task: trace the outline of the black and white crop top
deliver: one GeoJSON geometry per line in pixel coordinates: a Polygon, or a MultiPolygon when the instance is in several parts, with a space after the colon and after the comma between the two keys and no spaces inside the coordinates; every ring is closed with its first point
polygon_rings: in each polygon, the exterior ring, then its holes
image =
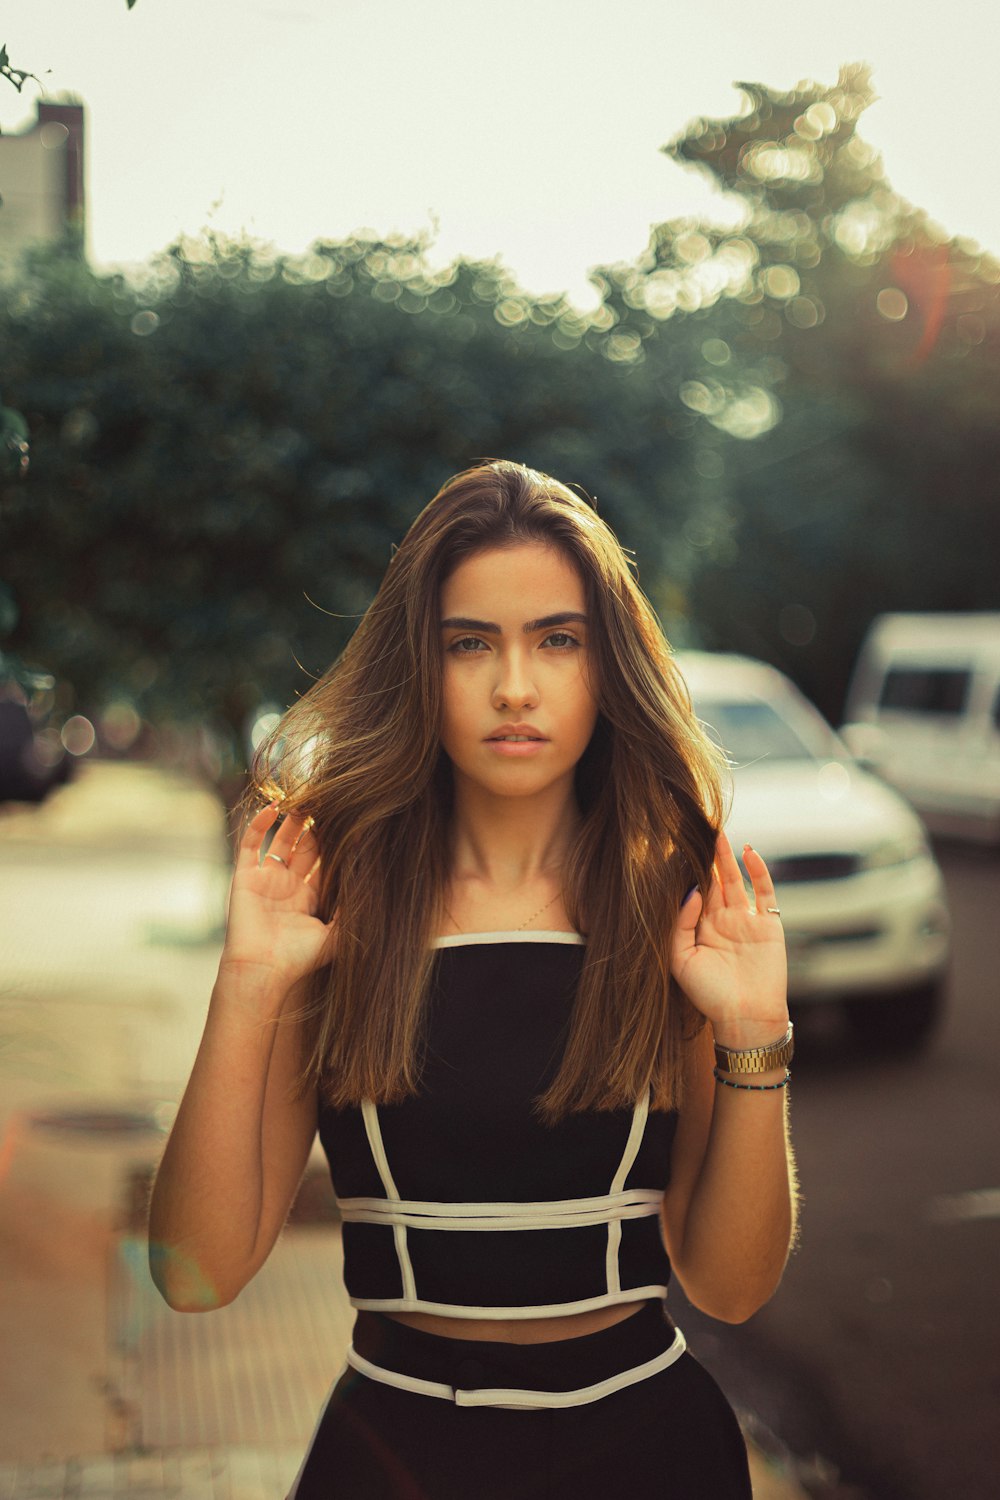
{"type": "Polygon", "coordinates": [[[671,1267],[660,1233],[660,1207],[667,1182],[676,1114],[648,1109],[648,1095],[627,1111],[575,1113],[548,1127],[531,1114],[530,1102],[550,1084],[560,1063],[585,949],[581,936],[562,932],[503,932],[439,937],[429,1008],[424,1070],[420,1093],[399,1104],[336,1109],[321,1105],[318,1123],[343,1221],[344,1278],[353,1307],[387,1312],[422,1311],[447,1316],[503,1319],[564,1315],[606,1305],[665,1296],[671,1267]]]}

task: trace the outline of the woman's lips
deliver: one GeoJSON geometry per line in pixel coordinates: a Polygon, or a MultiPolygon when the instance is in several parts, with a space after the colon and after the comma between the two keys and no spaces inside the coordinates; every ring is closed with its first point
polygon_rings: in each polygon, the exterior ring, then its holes
{"type": "Polygon", "coordinates": [[[540,752],[542,748],[548,741],[540,737],[527,739],[520,738],[513,740],[501,738],[494,738],[486,740],[487,746],[495,753],[508,758],[518,758],[529,757],[540,752]]]}

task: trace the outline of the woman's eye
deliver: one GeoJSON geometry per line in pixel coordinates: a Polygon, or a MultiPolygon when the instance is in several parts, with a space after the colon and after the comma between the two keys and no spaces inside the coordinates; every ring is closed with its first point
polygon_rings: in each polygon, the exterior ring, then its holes
{"type": "MultiPolygon", "coordinates": [[[[452,642],[448,649],[452,654],[479,654],[490,649],[488,643],[477,637],[462,637],[452,642]]],[[[552,632],[544,639],[543,644],[557,650],[572,650],[580,646],[579,640],[567,631],[552,632]]]]}

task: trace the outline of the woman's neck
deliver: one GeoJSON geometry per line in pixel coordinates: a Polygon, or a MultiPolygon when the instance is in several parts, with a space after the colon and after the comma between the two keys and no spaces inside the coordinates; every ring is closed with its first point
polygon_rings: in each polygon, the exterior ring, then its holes
{"type": "Polygon", "coordinates": [[[575,798],[561,788],[551,787],[538,797],[512,798],[492,797],[475,787],[465,787],[457,777],[451,825],[451,882],[500,893],[516,891],[545,880],[560,882],[564,859],[581,820],[575,798]]]}

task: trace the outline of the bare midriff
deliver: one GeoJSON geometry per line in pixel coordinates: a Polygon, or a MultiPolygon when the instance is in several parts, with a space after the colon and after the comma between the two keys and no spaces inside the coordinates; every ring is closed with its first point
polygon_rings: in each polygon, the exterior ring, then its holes
{"type": "Polygon", "coordinates": [[[527,1344],[553,1341],[587,1335],[621,1322],[636,1313],[644,1303],[636,1301],[587,1310],[579,1313],[533,1319],[474,1319],[454,1318],[418,1312],[393,1312],[386,1315],[406,1325],[428,1333],[450,1338],[527,1344]]]}

